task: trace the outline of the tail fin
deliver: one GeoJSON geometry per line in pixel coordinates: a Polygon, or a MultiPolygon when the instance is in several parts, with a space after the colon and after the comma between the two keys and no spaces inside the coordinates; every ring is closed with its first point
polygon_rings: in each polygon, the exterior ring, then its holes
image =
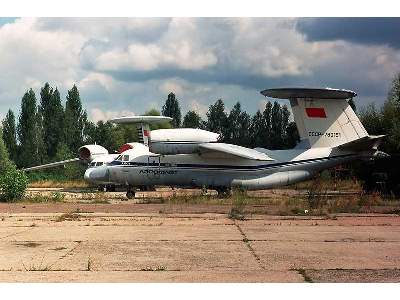
{"type": "Polygon", "coordinates": [[[137,124],[137,131],[139,142],[145,145],[145,146],[149,146],[150,129],[150,125],[153,124],[161,123],[172,120],[172,118],[163,116],[128,116],[122,117],[112,119],[109,121],[118,124],[137,124]]]}
{"type": "Polygon", "coordinates": [[[261,92],[263,95],[275,98],[290,99],[290,103],[301,141],[298,146],[303,147],[334,147],[367,137],[368,133],[347,101],[347,99],[354,97],[356,93],[347,90],[325,89],[293,88],[287,88],[283,89],[269,89],[261,92]]]}

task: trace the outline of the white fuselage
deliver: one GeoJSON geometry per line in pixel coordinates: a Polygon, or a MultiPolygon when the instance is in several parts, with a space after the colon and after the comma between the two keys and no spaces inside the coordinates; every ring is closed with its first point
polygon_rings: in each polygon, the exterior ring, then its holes
{"type": "Polygon", "coordinates": [[[88,181],[99,184],[110,183],[123,184],[132,186],[161,185],[187,187],[240,187],[251,190],[277,187],[309,179],[317,172],[362,157],[361,153],[345,151],[329,148],[310,148],[312,149],[273,150],[256,149],[265,153],[274,160],[270,161],[265,161],[246,159],[236,159],[206,158],[198,154],[159,155],[151,153],[136,155],[132,152],[128,161],[116,160],[105,166],[87,170],[85,177],[88,181]]]}

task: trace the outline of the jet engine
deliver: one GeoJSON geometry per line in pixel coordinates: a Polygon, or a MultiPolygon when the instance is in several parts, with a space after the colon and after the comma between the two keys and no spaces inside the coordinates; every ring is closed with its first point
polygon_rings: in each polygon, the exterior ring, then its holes
{"type": "Polygon", "coordinates": [[[219,134],[204,130],[199,129],[185,128],[179,128],[177,129],[160,129],[151,131],[150,136],[150,140],[149,147],[151,152],[159,154],[171,155],[176,154],[187,154],[196,153],[198,150],[198,145],[203,143],[218,142],[219,134]]]}
{"type": "Polygon", "coordinates": [[[79,156],[80,159],[84,161],[91,161],[96,157],[101,155],[105,155],[109,154],[108,150],[103,147],[99,145],[91,144],[93,145],[85,145],[79,148],[78,152],[79,156]]]}

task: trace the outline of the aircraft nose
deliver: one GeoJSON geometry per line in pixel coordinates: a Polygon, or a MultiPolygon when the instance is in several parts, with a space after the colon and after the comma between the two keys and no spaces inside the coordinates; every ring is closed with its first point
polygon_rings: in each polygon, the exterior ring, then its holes
{"type": "Polygon", "coordinates": [[[109,182],[109,172],[107,167],[105,166],[101,166],[103,167],[91,168],[90,168],[85,171],[84,178],[86,181],[94,183],[102,183],[109,182]]]}

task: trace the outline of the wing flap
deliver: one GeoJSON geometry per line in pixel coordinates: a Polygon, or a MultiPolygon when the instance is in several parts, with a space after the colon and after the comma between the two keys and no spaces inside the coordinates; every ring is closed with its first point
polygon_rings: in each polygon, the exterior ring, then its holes
{"type": "Polygon", "coordinates": [[[221,158],[228,158],[226,157],[235,158],[242,158],[256,160],[270,161],[274,160],[267,155],[256,150],[243,147],[235,145],[222,143],[204,143],[199,145],[199,150],[202,155],[204,155],[221,158]]]}

